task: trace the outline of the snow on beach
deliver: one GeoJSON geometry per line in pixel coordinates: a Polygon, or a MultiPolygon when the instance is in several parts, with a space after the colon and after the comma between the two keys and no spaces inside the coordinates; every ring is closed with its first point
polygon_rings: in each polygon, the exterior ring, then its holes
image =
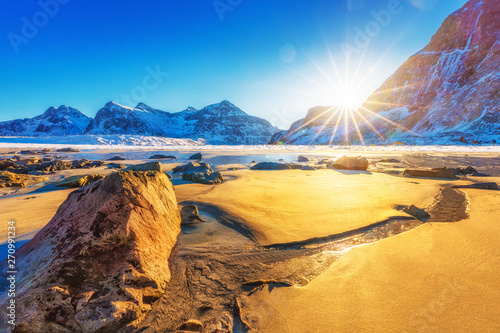
{"type": "Polygon", "coordinates": [[[149,136],[127,135],[76,135],[72,136],[15,137],[0,137],[0,148],[10,148],[14,149],[29,148],[65,148],[70,147],[85,150],[125,150],[129,149],[140,150],[154,150],[158,149],[169,150],[209,150],[246,151],[327,151],[336,150],[340,151],[363,152],[379,151],[384,152],[453,152],[500,153],[500,145],[479,145],[475,146],[469,145],[404,145],[378,146],[310,145],[206,145],[204,139],[183,139],[149,136]]]}

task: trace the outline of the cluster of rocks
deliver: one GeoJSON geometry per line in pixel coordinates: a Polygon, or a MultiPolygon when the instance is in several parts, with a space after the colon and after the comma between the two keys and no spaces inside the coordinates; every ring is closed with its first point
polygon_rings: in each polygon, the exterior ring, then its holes
{"type": "Polygon", "coordinates": [[[470,175],[474,176],[479,174],[476,169],[471,166],[464,168],[447,168],[447,167],[427,169],[408,169],[404,170],[403,175],[404,176],[419,178],[433,178],[452,179],[456,180],[457,179],[461,179],[457,176],[465,176],[470,175]]]}
{"type": "Polygon", "coordinates": [[[39,183],[42,182],[50,180],[48,177],[44,177],[13,173],[9,171],[0,171],[0,188],[11,187],[20,187],[24,188],[31,184],[39,183]]]}
{"type": "Polygon", "coordinates": [[[57,149],[56,152],[68,152],[75,153],[80,152],[80,150],[75,148],[60,148],[62,149],[57,149]]]}
{"type": "MultiPolygon", "coordinates": [[[[29,150],[15,151],[9,152],[6,154],[13,155],[19,155],[17,154],[26,155],[45,155],[53,152],[53,150],[48,148],[44,148],[46,149],[36,150],[29,150]]],[[[61,148],[54,151],[59,152],[66,152],[64,153],[71,152],[80,152],[80,150],[79,149],[71,148],[61,148]]]]}
{"type": "Polygon", "coordinates": [[[469,185],[459,185],[452,187],[455,188],[460,188],[467,189],[467,188],[471,189],[475,189],[494,190],[499,190],[499,187],[497,183],[493,182],[485,182],[481,183],[477,183],[469,185]]]}
{"type": "MultiPolygon", "coordinates": [[[[299,170],[312,171],[326,168],[333,169],[350,170],[367,171],[369,164],[368,160],[365,158],[360,156],[356,157],[344,156],[334,161],[326,159],[321,160],[314,165],[309,164],[291,163],[262,162],[256,164],[251,167],[252,170],[299,170]]],[[[301,162],[310,162],[314,160],[304,156],[299,156],[298,161],[301,162]]]]}
{"type": "MultiPolygon", "coordinates": [[[[482,145],[484,141],[478,140],[471,139],[471,144],[476,145],[482,145]]],[[[469,142],[465,137],[461,136],[459,139],[460,142],[468,144],[469,142]]],[[[484,142],[484,143],[496,145],[497,143],[497,141],[493,139],[493,140],[488,142],[484,142]]]]}
{"type": "Polygon", "coordinates": [[[42,175],[61,170],[78,169],[89,169],[106,165],[106,163],[101,161],[91,161],[87,159],[82,159],[70,161],[66,161],[49,157],[40,158],[34,157],[27,159],[22,159],[16,156],[13,158],[0,160],[0,170],[7,170],[11,172],[19,174],[42,175]]]}
{"type": "Polygon", "coordinates": [[[182,174],[182,179],[184,180],[196,182],[198,183],[211,185],[223,183],[224,179],[220,172],[216,172],[212,169],[210,165],[206,163],[201,163],[191,162],[187,164],[175,167],[172,171],[174,174],[178,173],[182,174]]]}

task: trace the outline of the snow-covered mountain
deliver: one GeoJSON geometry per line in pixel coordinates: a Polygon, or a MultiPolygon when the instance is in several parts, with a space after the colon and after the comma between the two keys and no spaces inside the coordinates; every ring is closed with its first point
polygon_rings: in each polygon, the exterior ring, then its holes
{"type": "Polygon", "coordinates": [[[291,129],[285,133],[275,135],[272,140],[293,144],[317,144],[342,143],[347,140],[351,144],[393,143],[398,141],[415,144],[455,144],[463,137],[469,142],[473,140],[490,143],[494,140],[500,143],[500,0],[470,0],[461,8],[447,18],[425,48],[411,57],[376,91],[367,100],[359,110],[347,111],[332,107],[319,107],[309,110],[307,117],[294,123],[291,129]],[[318,116],[314,121],[308,122],[318,116]]]}
{"type": "Polygon", "coordinates": [[[57,108],[51,107],[41,115],[32,118],[18,119],[10,121],[0,122],[0,136],[28,136],[65,135],[76,135],[83,134],[92,119],[75,109],[64,105],[57,108]]]}
{"type": "Polygon", "coordinates": [[[423,137],[419,139],[410,133],[404,134],[405,130],[378,118],[372,122],[379,131],[400,137],[403,141],[418,142],[430,137],[431,141],[457,142],[461,136],[469,140],[488,141],[500,137],[500,0],[470,0],[460,9],[448,17],[426,47],[408,59],[366,102],[363,107],[392,120],[401,126],[423,137]]]}
{"type": "Polygon", "coordinates": [[[76,109],[65,106],[57,108],[50,107],[43,115],[32,118],[0,122],[0,136],[47,136],[84,135],[123,135],[160,137],[197,140],[201,139],[208,144],[266,144],[278,129],[274,127],[264,119],[248,115],[239,108],[227,101],[222,101],[221,103],[210,105],[200,110],[190,107],[181,112],[171,113],[155,109],[141,102],[134,108],[109,102],[98,111],[94,119],[88,117],[76,109]]]}
{"type": "MultiPolygon", "coordinates": [[[[349,136],[349,132],[348,128],[353,124],[348,122],[350,121],[350,115],[345,108],[329,106],[316,106],[308,110],[306,117],[298,120],[293,123],[288,130],[275,133],[270,141],[271,144],[280,143],[288,144],[305,145],[318,144],[323,145],[343,143],[349,136]],[[349,115],[348,119],[345,115],[349,115]],[[348,125],[345,127],[346,121],[348,125]]],[[[351,139],[350,144],[357,144],[358,142],[351,139]]]]}
{"type": "Polygon", "coordinates": [[[152,108],[144,103],[139,103],[134,109],[111,102],[107,103],[97,114],[87,127],[85,134],[117,134],[162,136],[176,138],[206,139],[209,144],[260,144],[267,143],[276,130],[268,121],[257,117],[250,116],[228,101],[222,101],[221,103],[210,105],[200,110],[190,107],[182,112],[171,113],[152,108]]]}

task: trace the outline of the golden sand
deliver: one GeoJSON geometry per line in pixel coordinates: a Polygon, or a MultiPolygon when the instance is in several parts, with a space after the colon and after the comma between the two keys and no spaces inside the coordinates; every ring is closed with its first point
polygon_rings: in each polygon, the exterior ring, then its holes
{"type": "Polygon", "coordinates": [[[310,171],[295,170],[275,171],[260,171],[242,170],[224,173],[225,177],[234,177],[238,179],[216,186],[204,186],[188,184],[177,186],[176,190],[179,202],[186,200],[197,201],[216,205],[228,212],[244,219],[262,245],[296,241],[339,233],[375,223],[393,216],[407,215],[394,209],[394,205],[408,205],[413,204],[419,207],[427,207],[432,203],[442,184],[451,182],[440,180],[416,179],[397,177],[385,174],[328,170],[310,171]]]}
{"type": "Polygon", "coordinates": [[[277,288],[270,292],[266,289],[256,293],[251,297],[272,307],[284,317],[290,332],[310,332],[312,323],[315,332],[500,332],[500,313],[497,308],[500,297],[500,248],[498,244],[500,233],[500,219],[497,214],[500,209],[500,192],[479,190],[465,190],[471,201],[470,219],[448,224],[440,223],[426,224],[414,230],[368,245],[352,249],[332,265],[329,270],[302,288],[277,288]]]}

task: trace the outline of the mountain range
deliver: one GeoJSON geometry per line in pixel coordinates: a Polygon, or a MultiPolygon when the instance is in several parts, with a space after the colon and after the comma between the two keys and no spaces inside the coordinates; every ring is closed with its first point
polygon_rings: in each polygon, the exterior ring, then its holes
{"type": "Polygon", "coordinates": [[[125,106],[110,102],[98,111],[94,119],[89,118],[76,109],[66,106],[55,108],[51,107],[44,113],[37,117],[0,122],[0,136],[49,136],[95,134],[103,135],[116,134],[157,136],[174,138],[205,139],[208,144],[266,144],[278,129],[273,127],[267,120],[249,115],[228,101],[225,100],[217,104],[210,105],[200,110],[190,107],[181,112],[171,113],[153,108],[143,103],[139,103],[135,108],[125,106]]]}
{"type": "Polygon", "coordinates": [[[277,133],[271,141],[292,144],[332,144],[348,142],[352,144],[372,144],[402,142],[412,144],[450,144],[475,141],[492,143],[500,140],[500,0],[470,0],[463,7],[447,17],[426,47],[412,56],[368,98],[366,102],[357,110],[347,110],[337,107],[317,107],[310,109],[306,117],[295,122],[288,131],[277,133]]]}

